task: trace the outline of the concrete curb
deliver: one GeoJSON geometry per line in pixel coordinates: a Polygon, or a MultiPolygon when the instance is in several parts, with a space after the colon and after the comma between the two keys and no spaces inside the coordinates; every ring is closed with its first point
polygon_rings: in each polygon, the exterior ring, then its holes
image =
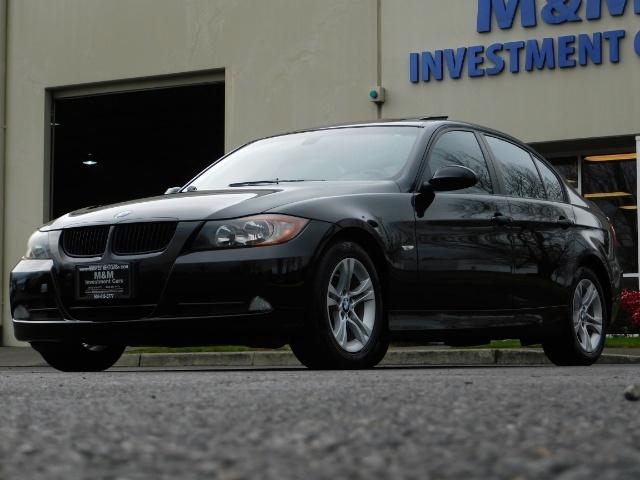
{"type": "MultiPolygon", "coordinates": [[[[543,351],[535,349],[484,349],[462,350],[397,349],[389,351],[380,365],[387,366],[467,366],[550,365],[543,351]]],[[[247,352],[213,353],[200,353],[126,354],[116,363],[115,367],[251,367],[301,367],[301,365],[292,353],[278,351],[272,352],[251,351],[247,352]]],[[[640,364],[640,356],[611,354],[603,354],[597,364],[640,364]]]]}

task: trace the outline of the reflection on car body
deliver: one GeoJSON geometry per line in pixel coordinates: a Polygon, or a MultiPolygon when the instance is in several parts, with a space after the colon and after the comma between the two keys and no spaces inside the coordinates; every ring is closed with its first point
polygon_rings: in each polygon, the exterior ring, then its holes
{"type": "Polygon", "coordinates": [[[10,299],[16,338],[30,342],[53,367],[63,370],[102,370],[114,365],[126,345],[198,345],[231,344],[272,347],[288,344],[301,362],[311,368],[368,368],[383,359],[390,341],[443,342],[453,345],[484,344],[492,339],[517,338],[524,344],[541,343],[550,360],[559,365],[590,365],[600,357],[607,328],[612,323],[623,276],[616,257],[615,235],[606,217],[590,202],[582,198],[535,152],[511,137],[483,127],[448,120],[429,118],[339,126],[276,136],[252,142],[223,157],[183,187],[163,196],[78,210],[44,225],[30,238],[26,254],[11,274],[10,299]]]}

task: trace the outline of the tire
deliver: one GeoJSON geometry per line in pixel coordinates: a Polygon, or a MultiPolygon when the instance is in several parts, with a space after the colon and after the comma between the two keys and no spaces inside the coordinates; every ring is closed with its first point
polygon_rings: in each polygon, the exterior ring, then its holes
{"type": "Polygon", "coordinates": [[[605,341],[608,315],[604,294],[600,282],[594,272],[585,267],[580,267],[574,277],[561,334],[557,337],[547,339],[542,345],[546,355],[551,362],[559,366],[589,366],[596,362],[602,353],[605,341]]]}
{"type": "Polygon", "coordinates": [[[290,344],[293,352],[301,363],[310,369],[358,369],[371,368],[381,361],[389,347],[388,334],[379,277],[374,264],[364,249],[355,243],[347,241],[341,241],[328,248],[314,275],[311,292],[310,306],[305,326],[301,333],[291,340],[290,344]]]}
{"type": "Polygon", "coordinates": [[[115,364],[124,352],[125,346],[102,346],[79,343],[47,342],[32,342],[31,346],[40,353],[43,358],[51,367],[64,372],[94,372],[106,370],[115,364]]]}

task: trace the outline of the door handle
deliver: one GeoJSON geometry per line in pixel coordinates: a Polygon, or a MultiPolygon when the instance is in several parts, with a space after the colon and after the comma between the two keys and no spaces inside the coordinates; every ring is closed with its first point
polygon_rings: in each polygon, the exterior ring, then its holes
{"type": "Polygon", "coordinates": [[[557,224],[563,229],[567,229],[571,227],[575,224],[573,220],[568,219],[565,217],[561,217],[557,220],[557,224]]]}
{"type": "Polygon", "coordinates": [[[495,225],[502,226],[507,225],[513,222],[513,218],[509,216],[499,213],[501,212],[496,212],[491,219],[491,220],[495,225]]]}

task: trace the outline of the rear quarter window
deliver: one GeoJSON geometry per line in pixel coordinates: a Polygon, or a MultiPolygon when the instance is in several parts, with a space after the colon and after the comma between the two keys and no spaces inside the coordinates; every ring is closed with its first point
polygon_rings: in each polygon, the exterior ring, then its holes
{"type": "Polygon", "coordinates": [[[534,157],[534,162],[541,176],[547,194],[547,198],[551,201],[564,202],[565,199],[564,194],[565,189],[558,178],[551,168],[537,158],[534,157]]]}

